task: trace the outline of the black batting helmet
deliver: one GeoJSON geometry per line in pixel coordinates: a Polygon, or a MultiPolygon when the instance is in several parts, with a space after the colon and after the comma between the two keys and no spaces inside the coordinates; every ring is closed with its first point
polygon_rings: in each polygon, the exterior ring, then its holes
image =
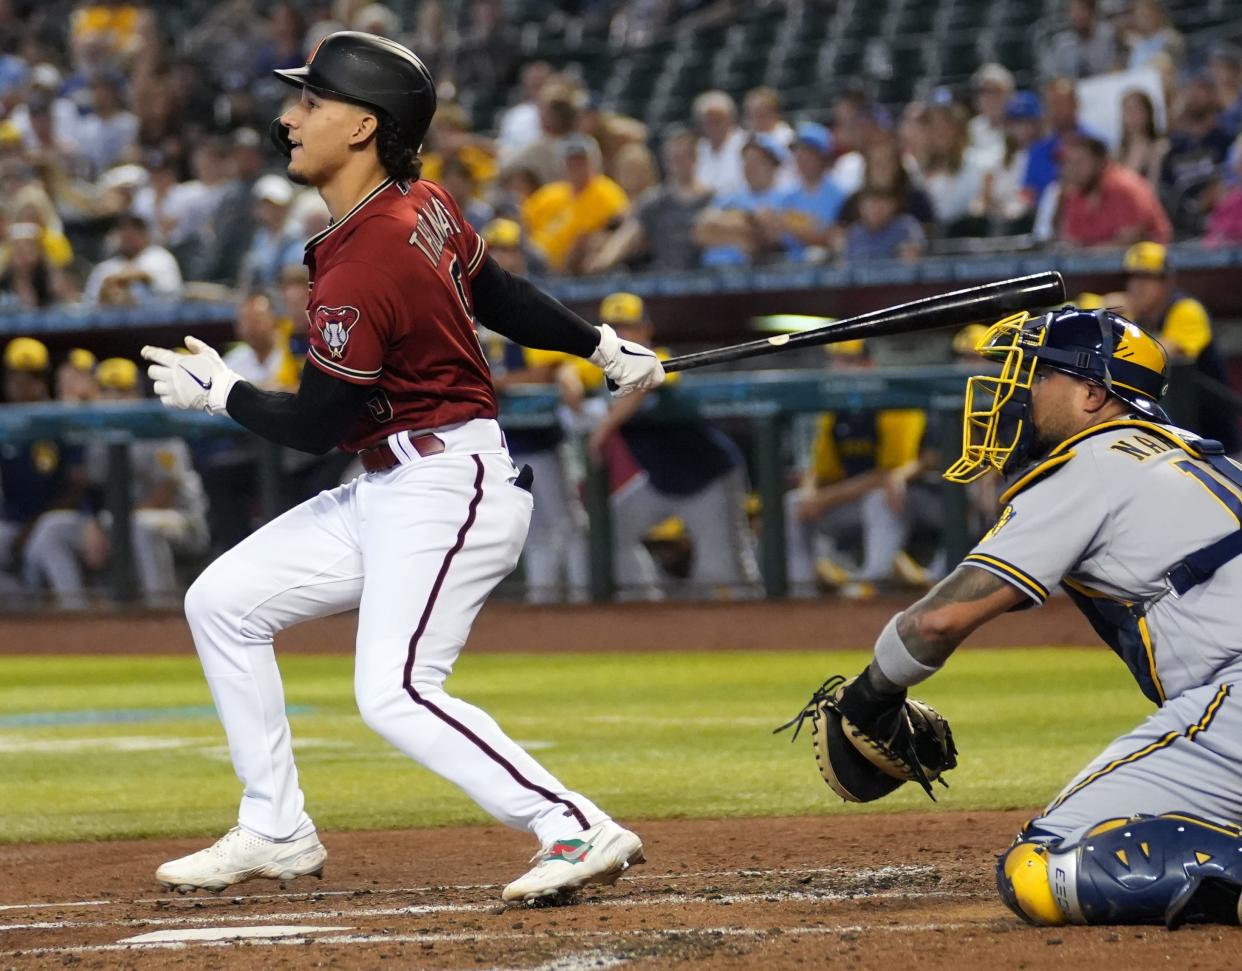
{"type": "MultiPolygon", "coordinates": [[[[414,53],[402,45],[377,35],[353,31],[340,31],[325,36],[313,49],[304,67],[272,72],[290,85],[310,87],[327,95],[382,110],[394,120],[410,145],[416,149],[421,145],[435,111],[437,102],[434,82],[428,69],[414,53]]],[[[272,127],[272,139],[287,156],[290,150],[286,131],[277,118],[272,127]]]]}

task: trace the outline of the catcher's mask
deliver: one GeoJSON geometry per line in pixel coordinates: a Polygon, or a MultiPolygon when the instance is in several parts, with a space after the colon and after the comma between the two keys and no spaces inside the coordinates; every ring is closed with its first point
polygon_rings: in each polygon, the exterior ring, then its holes
{"type": "Polygon", "coordinates": [[[992,469],[1009,476],[1030,459],[1035,437],[1030,414],[1030,391],[1037,366],[1042,365],[1084,380],[1096,382],[1140,413],[1158,422],[1170,421],[1158,402],[1167,389],[1167,355],[1158,341],[1129,320],[1110,310],[1087,311],[1070,305],[1034,318],[1025,311],[1003,319],[989,328],[976,347],[978,354],[1000,365],[1000,375],[978,375],[968,379],[963,426],[963,453],[945,473],[945,478],[959,483],[971,483],[992,469]]]}

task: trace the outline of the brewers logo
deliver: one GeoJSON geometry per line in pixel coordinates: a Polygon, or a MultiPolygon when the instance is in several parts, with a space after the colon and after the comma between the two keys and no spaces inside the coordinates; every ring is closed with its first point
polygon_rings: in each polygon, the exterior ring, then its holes
{"type": "Polygon", "coordinates": [[[315,312],[314,320],[333,359],[338,359],[342,357],[352,329],[360,318],[359,312],[354,306],[331,307],[320,306],[315,312]]]}
{"type": "Polygon", "coordinates": [[[1010,521],[1014,514],[1014,509],[1011,503],[1004,508],[995,524],[990,528],[980,541],[982,543],[992,539],[1010,521]]]}

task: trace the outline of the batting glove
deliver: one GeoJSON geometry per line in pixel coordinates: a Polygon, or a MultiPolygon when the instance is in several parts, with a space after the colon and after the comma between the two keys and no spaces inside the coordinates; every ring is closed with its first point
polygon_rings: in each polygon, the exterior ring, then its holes
{"type": "Polygon", "coordinates": [[[214,415],[225,414],[228,396],[233,386],[242,377],[229,368],[214,349],[195,337],[187,336],[184,341],[189,354],[182,354],[170,349],[148,346],[142,347],[141,356],[152,363],[147,370],[148,377],[153,381],[155,393],[166,407],[185,410],[202,410],[214,415]]]}
{"type": "Polygon", "coordinates": [[[623,397],[637,391],[649,390],[658,386],[665,380],[664,370],[655,353],[639,344],[619,338],[611,326],[605,324],[598,327],[600,334],[599,344],[588,360],[602,369],[607,377],[610,389],[614,397],[623,397]]]}

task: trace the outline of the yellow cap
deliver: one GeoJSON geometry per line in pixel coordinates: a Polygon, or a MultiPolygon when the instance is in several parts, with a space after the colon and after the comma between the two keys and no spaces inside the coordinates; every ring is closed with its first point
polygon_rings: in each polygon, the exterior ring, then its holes
{"type": "Polygon", "coordinates": [[[497,218],[490,221],[483,227],[482,234],[489,246],[505,249],[517,248],[521,244],[522,232],[520,225],[515,221],[503,218],[497,218]]]}
{"type": "Polygon", "coordinates": [[[604,323],[639,323],[645,319],[644,301],[637,295],[627,292],[615,292],[605,297],[601,303],[599,311],[600,320],[604,323]]]}
{"type": "Polygon", "coordinates": [[[77,370],[85,372],[89,372],[93,370],[97,360],[95,355],[89,350],[82,348],[72,348],[67,355],[66,361],[71,367],[77,370]]]}
{"type": "Polygon", "coordinates": [[[1131,274],[1162,276],[1168,273],[1167,252],[1166,247],[1158,243],[1145,241],[1134,244],[1126,252],[1123,263],[1125,272],[1131,274]]]}
{"type": "Polygon", "coordinates": [[[4,366],[13,370],[35,372],[44,371],[49,365],[49,352],[45,344],[38,340],[26,337],[19,337],[11,340],[5,348],[4,357],[4,366]]]}
{"type": "Polygon", "coordinates": [[[96,377],[101,387],[114,390],[129,391],[136,387],[138,379],[138,367],[133,361],[123,358],[116,357],[106,359],[100,362],[96,370],[96,377]]]}
{"type": "Polygon", "coordinates": [[[6,147],[20,145],[23,139],[21,132],[11,121],[5,120],[0,123],[0,144],[6,147]]]}
{"type": "Polygon", "coordinates": [[[989,329],[985,324],[970,324],[958,330],[952,340],[952,353],[959,356],[966,356],[973,355],[989,329]]]}
{"type": "Polygon", "coordinates": [[[861,339],[855,339],[828,344],[826,347],[831,355],[843,357],[860,357],[866,354],[865,340],[861,339]]]}
{"type": "Polygon", "coordinates": [[[1105,301],[1103,295],[1088,291],[1084,291],[1077,295],[1073,302],[1075,306],[1083,310],[1096,310],[1105,308],[1105,301]]]}

